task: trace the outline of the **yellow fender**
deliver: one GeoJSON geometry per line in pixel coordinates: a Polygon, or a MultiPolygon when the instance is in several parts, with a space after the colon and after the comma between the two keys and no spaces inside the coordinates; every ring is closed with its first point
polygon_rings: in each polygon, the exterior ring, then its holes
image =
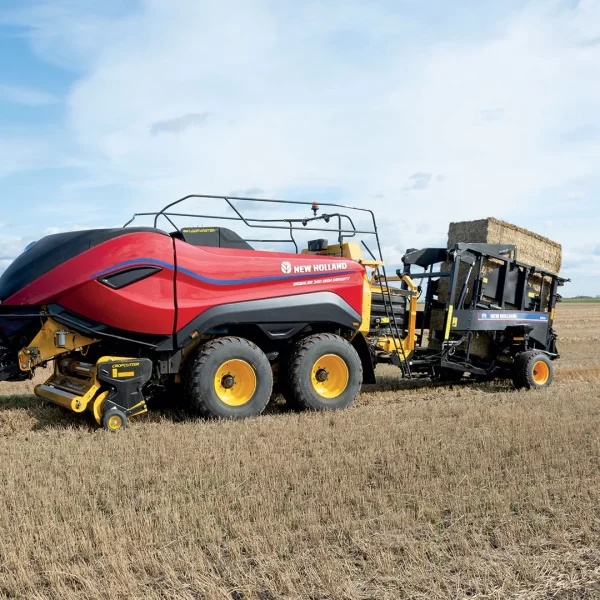
{"type": "Polygon", "coordinates": [[[91,410],[98,425],[102,424],[103,411],[103,407],[104,401],[108,395],[110,391],[104,391],[98,395],[94,401],[88,405],[89,409],[91,410]]]}

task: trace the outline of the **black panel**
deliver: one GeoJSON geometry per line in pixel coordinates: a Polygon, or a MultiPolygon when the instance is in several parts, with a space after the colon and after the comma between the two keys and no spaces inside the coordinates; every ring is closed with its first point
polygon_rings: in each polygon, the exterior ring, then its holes
{"type": "MultiPolygon", "coordinates": [[[[98,379],[109,386],[110,392],[105,401],[123,409],[128,410],[144,401],[141,388],[148,382],[152,375],[152,361],[146,358],[126,358],[124,359],[116,359],[99,364],[97,370],[98,379]]],[[[106,404],[104,410],[107,410],[106,404]]]]}
{"type": "Polygon", "coordinates": [[[38,241],[35,245],[16,258],[9,266],[0,278],[0,300],[4,301],[18,291],[50,270],[93,247],[114,238],[132,233],[149,232],[165,235],[167,234],[157,229],[145,227],[137,228],[99,229],[61,233],[47,236],[38,241]]]}
{"type": "Polygon", "coordinates": [[[363,368],[363,384],[375,384],[376,382],[374,357],[371,352],[371,350],[363,335],[359,332],[352,340],[352,344],[359,355],[363,368]]]}
{"type": "Polygon", "coordinates": [[[120,289],[129,285],[147,278],[162,270],[162,268],[154,266],[141,266],[124,269],[106,276],[100,277],[98,281],[114,289],[120,289]]]}
{"type": "Polygon", "coordinates": [[[497,331],[505,331],[515,327],[525,327],[529,333],[529,336],[539,342],[542,346],[546,346],[550,329],[549,314],[529,311],[483,310],[476,311],[466,310],[458,310],[453,312],[453,317],[457,319],[457,326],[450,329],[452,333],[461,333],[467,331],[480,331],[484,332],[497,331]],[[478,314],[486,314],[490,317],[483,320],[478,318],[478,314]],[[516,318],[511,318],[512,314],[516,318]]]}
{"type": "Polygon", "coordinates": [[[307,246],[309,251],[322,251],[327,250],[328,246],[328,239],[317,239],[315,240],[309,240],[307,246]]]}
{"type": "Polygon", "coordinates": [[[203,333],[213,328],[229,324],[265,324],[328,323],[356,330],[362,319],[360,315],[342,298],[332,292],[315,292],[306,294],[224,304],[208,309],[193,320],[176,334],[177,347],[186,347],[192,340],[191,336],[194,332],[203,333]]]}
{"type": "Polygon", "coordinates": [[[399,330],[405,329],[407,325],[407,320],[408,314],[406,310],[407,300],[406,296],[399,296],[394,294],[386,295],[379,293],[372,293],[371,316],[371,323],[370,325],[371,333],[376,333],[383,334],[387,333],[392,334],[394,331],[394,320],[399,330]],[[391,322],[387,325],[380,325],[380,318],[389,318],[391,322]]]}
{"type": "Polygon", "coordinates": [[[276,340],[274,339],[285,340],[291,338],[307,326],[307,323],[268,323],[268,324],[259,324],[260,329],[271,339],[276,340]]]}
{"type": "Polygon", "coordinates": [[[167,351],[172,349],[173,339],[173,335],[157,335],[134,332],[115,328],[93,321],[89,320],[63,308],[56,304],[48,305],[48,313],[55,321],[73,328],[81,333],[90,337],[108,338],[145,347],[148,349],[154,349],[160,346],[161,350],[167,351]]]}
{"type": "Polygon", "coordinates": [[[236,233],[227,228],[219,227],[203,227],[191,228],[181,229],[181,234],[184,241],[195,246],[216,247],[252,250],[254,249],[236,233]]]}
{"type": "Polygon", "coordinates": [[[40,307],[30,306],[19,307],[6,305],[0,306],[0,346],[4,346],[8,348],[19,349],[24,346],[28,345],[38,332],[40,328],[40,307]]]}
{"type": "Polygon", "coordinates": [[[414,250],[416,249],[409,250],[402,258],[403,265],[416,265],[425,268],[430,266],[430,265],[446,261],[448,253],[447,249],[443,248],[424,248],[426,249],[414,250]]]}

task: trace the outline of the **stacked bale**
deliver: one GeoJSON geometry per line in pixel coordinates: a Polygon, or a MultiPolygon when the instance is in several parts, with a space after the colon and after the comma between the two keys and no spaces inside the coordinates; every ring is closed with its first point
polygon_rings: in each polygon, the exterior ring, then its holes
{"type": "MultiPolygon", "coordinates": [[[[561,245],[549,239],[509,223],[493,218],[479,220],[451,223],[448,232],[448,249],[459,243],[511,244],[517,246],[517,260],[550,271],[558,273],[561,267],[562,257],[561,245]]],[[[440,347],[443,334],[444,310],[433,310],[431,320],[429,343],[430,347],[440,347]]],[[[472,340],[471,353],[476,356],[488,356],[491,340],[487,334],[481,333],[472,340]]],[[[438,299],[443,302],[447,301],[449,278],[441,278],[438,287],[438,299]]],[[[497,268],[501,263],[492,259],[486,259],[483,264],[482,273],[487,273],[497,268]]],[[[468,266],[461,265],[457,286],[458,291],[462,288],[468,273],[468,266]]],[[[533,289],[539,292],[541,285],[541,275],[536,275],[529,280],[533,289]]],[[[470,302],[475,275],[473,271],[468,286],[466,302],[470,302]]],[[[452,263],[444,263],[440,271],[449,271],[452,263]]],[[[549,288],[545,287],[548,294],[549,288]]]]}
{"type": "Polygon", "coordinates": [[[517,246],[518,252],[517,258],[521,261],[539,268],[558,273],[561,267],[562,257],[561,245],[547,238],[504,221],[493,218],[479,220],[451,223],[449,227],[448,238],[448,244],[449,248],[460,242],[467,243],[512,244],[517,246]]]}

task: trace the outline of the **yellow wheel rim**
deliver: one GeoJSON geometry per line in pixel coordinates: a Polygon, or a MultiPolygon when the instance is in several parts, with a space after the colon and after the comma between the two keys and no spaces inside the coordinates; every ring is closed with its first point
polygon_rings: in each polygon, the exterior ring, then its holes
{"type": "Polygon", "coordinates": [[[545,361],[539,360],[534,364],[533,368],[532,375],[534,382],[538,385],[542,385],[546,384],[549,378],[550,372],[549,366],[547,365],[545,361]]]}
{"type": "Polygon", "coordinates": [[[112,415],[108,420],[108,428],[114,431],[120,430],[123,424],[122,418],[118,415],[112,415]]]}
{"type": "Polygon", "coordinates": [[[230,406],[240,406],[245,404],[250,401],[253,396],[256,389],[257,381],[256,374],[252,366],[246,361],[239,359],[232,359],[222,364],[217,370],[214,379],[214,387],[217,395],[221,402],[230,406]]]}
{"type": "Polygon", "coordinates": [[[319,358],[314,364],[311,371],[311,380],[314,390],[322,397],[328,399],[332,399],[337,397],[342,394],[348,385],[349,377],[348,367],[345,362],[340,356],[333,354],[326,354],[319,358]]]}

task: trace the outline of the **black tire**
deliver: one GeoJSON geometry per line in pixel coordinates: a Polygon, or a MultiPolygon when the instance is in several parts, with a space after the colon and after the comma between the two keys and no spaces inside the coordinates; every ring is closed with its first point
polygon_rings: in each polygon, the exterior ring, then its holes
{"type": "Polygon", "coordinates": [[[292,406],[310,410],[333,410],[347,407],[356,397],[361,389],[363,372],[360,357],[352,345],[342,337],[332,334],[324,333],[309,336],[301,340],[297,345],[290,359],[288,369],[288,385],[284,392],[292,406]],[[318,363],[320,359],[325,360],[324,365],[331,364],[336,365],[331,374],[318,363]],[[323,381],[318,381],[321,377],[325,377],[323,381]],[[330,394],[329,398],[322,394],[330,394]],[[338,394],[337,389],[342,390],[338,394]]]}
{"type": "Polygon", "coordinates": [[[513,384],[518,389],[539,389],[550,386],[553,380],[554,372],[553,365],[547,355],[534,350],[521,353],[516,356],[514,360],[513,371],[513,384]]]}
{"type": "Polygon", "coordinates": [[[184,387],[188,405],[195,413],[205,417],[240,419],[260,415],[264,410],[271,396],[273,384],[273,374],[269,361],[263,351],[250,341],[237,337],[223,337],[208,342],[200,347],[196,355],[190,362],[184,376],[184,387]],[[223,369],[224,375],[219,382],[219,369],[223,369]]]}
{"type": "Polygon", "coordinates": [[[122,411],[113,407],[103,414],[102,425],[104,429],[112,432],[116,432],[124,430],[127,426],[127,418],[126,414],[122,411]]]}

